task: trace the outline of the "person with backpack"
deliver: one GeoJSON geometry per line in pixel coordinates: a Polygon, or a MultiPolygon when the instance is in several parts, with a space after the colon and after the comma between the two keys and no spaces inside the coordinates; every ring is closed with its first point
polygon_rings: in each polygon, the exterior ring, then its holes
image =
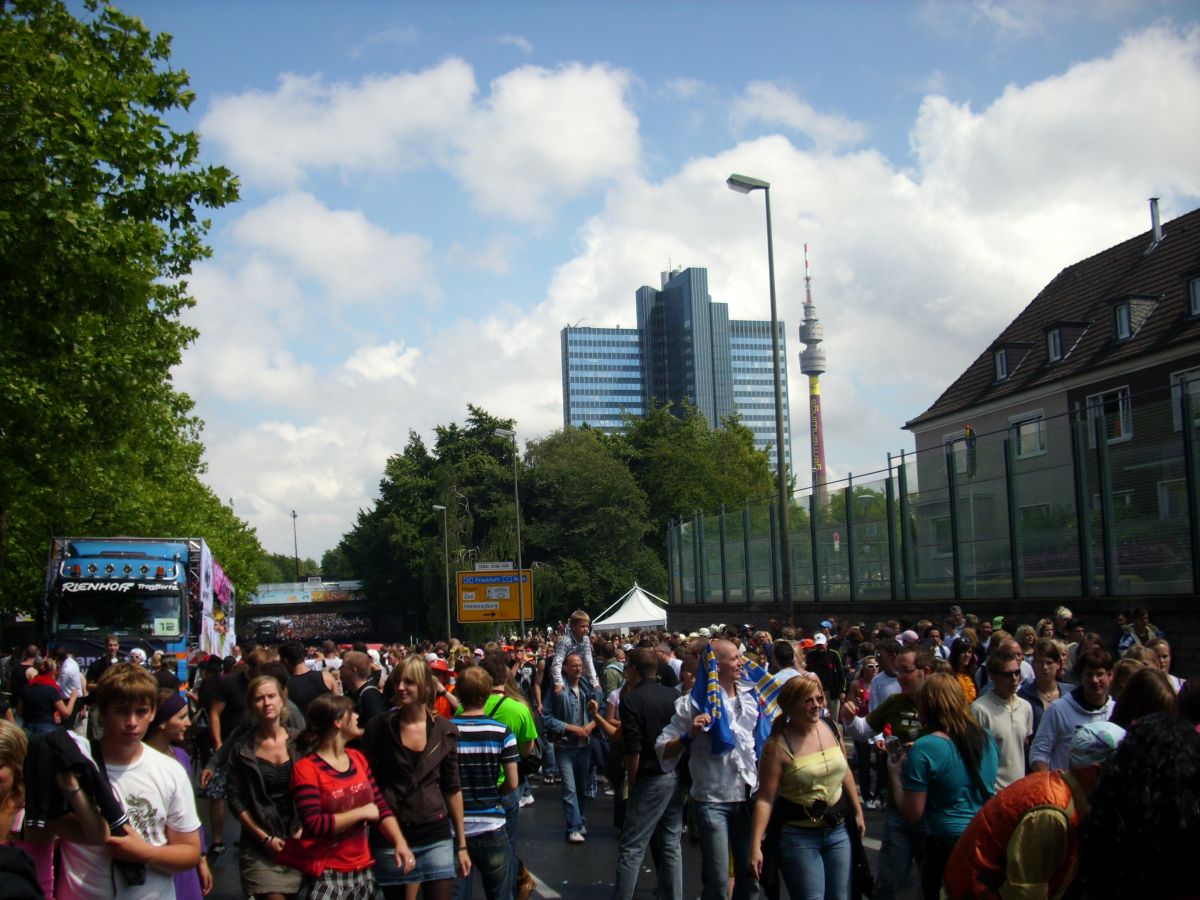
{"type": "Polygon", "coordinates": [[[359,718],[360,727],[365,729],[368,722],[376,716],[387,712],[388,706],[375,680],[370,658],[366,653],[350,651],[342,658],[341,679],[345,694],[354,702],[359,718]]]}

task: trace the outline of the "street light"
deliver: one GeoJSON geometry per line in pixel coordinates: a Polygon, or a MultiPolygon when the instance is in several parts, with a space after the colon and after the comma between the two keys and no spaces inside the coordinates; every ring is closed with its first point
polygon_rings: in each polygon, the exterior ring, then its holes
{"type": "Polygon", "coordinates": [[[765,198],[773,362],[777,468],[778,518],[780,538],[780,567],[782,594],[782,612],[785,622],[791,624],[793,617],[787,482],[784,449],[784,418],[782,397],[780,333],[777,311],[773,255],[773,243],[770,208],[769,182],[743,175],[733,174],[727,179],[727,186],[738,193],[748,194],[756,190],[763,190],[765,198]]]}
{"type": "Polygon", "coordinates": [[[447,506],[436,504],[431,509],[441,512],[442,522],[444,562],[445,605],[447,620],[447,646],[451,640],[450,589],[448,555],[448,541],[447,506]]]}
{"type": "Polygon", "coordinates": [[[523,581],[521,539],[521,527],[519,497],[518,470],[518,450],[515,430],[511,429],[498,428],[493,431],[496,436],[510,438],[513,445],[513,475],[516,524],[518,607],[521,639],[525,640],[526,632],[523,603],[523,581]]]}

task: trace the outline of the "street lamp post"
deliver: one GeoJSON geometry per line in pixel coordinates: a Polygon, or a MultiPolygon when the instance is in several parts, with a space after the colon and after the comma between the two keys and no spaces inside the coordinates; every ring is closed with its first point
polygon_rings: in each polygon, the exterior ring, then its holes
{"type": "Polygon", "coordinates": [[[432,506],[433,510],[440,512],[442,517],[444,568],[445,606],[447,621],[447,643],[448,647],[452,637],[452,630],[450,608],[450,589],[448,555],[448,539],[447,506],[436,504],[432,506]]]}
{"type": "Polygon", "coordinates": [[[521,639],[525,640],[526,632],[523,603],[523,579],[521,537],[521,521],[519,499],[518,460],[518,448],[515,430],[499,428],[493,432],[498,436],[510,438],[513,446],[513,474],[516,527],[518,606],[521,639]]]}
{"type": "Polygon", "coordinates": [[[300,566],[298,554],[298,542],[297,525],[296,521],[298,517],[297,512],[293,509],[291,515],[293,521],[294,543],[294,550],[295,572],[296,582],[300,583],[300,566]]]}
{"type": "Polygon", "coordinates": [[[727,180],[728,187],[740,193],[748,194],[756,190],[763,190],[765,198],[771,320],[776,436],[778,515],[780,542],[780,568],[782,595],[781,610],[785,622],[791,624],[793,618],[788,499],[784,436],[784,417],[782,393],[780,330],[778,321],[773,258],[773,242],[770,207],[769,182],[733,173],[727,180]]]}

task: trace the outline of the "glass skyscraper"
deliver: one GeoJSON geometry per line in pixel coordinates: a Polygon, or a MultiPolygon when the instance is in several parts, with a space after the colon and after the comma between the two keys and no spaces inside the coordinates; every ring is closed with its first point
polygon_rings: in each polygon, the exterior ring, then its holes
{"type": "MultiPolygon", "coordinates": [[[[754,434],[756,449],[770,448],[770,466],[775,467],[775,427],[770,322],[729,320],[727,304],[713,302],[708,292],[706,268],[690,268],[662,274],[660,290],[645,286],[636,291],[637,329],[566,327],[561,334],[563,375],[564,425],[577,427],[585,423],[608,432],[620,430],[622,410],[640,416],[653,402],[677,405],[689,398],[714,428],[734,412],[754,434]]],[[[791,460],[786,371],[786,337],[781,350],[785,420],[785,460],[790,470],[791,460]]]]}

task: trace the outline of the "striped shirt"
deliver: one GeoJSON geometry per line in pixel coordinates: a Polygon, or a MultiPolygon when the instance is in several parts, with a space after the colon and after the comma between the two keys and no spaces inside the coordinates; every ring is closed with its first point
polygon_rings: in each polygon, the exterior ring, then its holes
{"type": "Polygon", "coordinates": [[[493,831],[505,825],[505,812],[501,804],[498,783],[503,777],[503,766],[508,763],[518,763],[519,757],[516,738],[509,727],[496,720],[482,715],[460,716],[453,717],[453,724],[458,728],[458,765],[463,797],[465,834],[469,837],[493,831]]]}

